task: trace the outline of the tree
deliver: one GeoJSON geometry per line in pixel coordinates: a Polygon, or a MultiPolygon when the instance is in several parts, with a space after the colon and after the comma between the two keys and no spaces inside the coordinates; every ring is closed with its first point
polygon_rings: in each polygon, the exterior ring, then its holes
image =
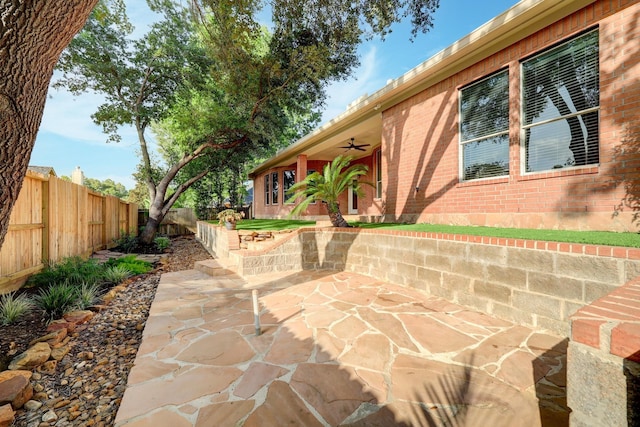
{"type": "Polygon", "coordinates": [[[140,171],[145,177],[150,196],[149,219],[141,236],[142,243],[150,243],[163,217],[184,191],[209,172],[201,170],[170,189],[178,174],[185,175],[188,164],[219,149],[256,149],[269,146],[283,129],[290,127],[289,117],[299,117],[306,111],[320,108],[324,99],[324,88],[328,81],[347,77],[358,63],[356,49],[362,35],[385,34],[391,24],[411,15],[415,31],[428,29],[439,0],[389,0],[373,3],[362,0],[354,3],[331,0],[318,2],[307,0],[292,1],[278,0],[272,3],[274,34],[270,37],[258,23],[257,15],[264,3],[260,0],[237,2],[214,0],[192,0],[199,22],[198,37],[194,37],[195,29],[186,19],[187,13],[178,3],[171,0],[147,0],[151,8],[164,16],[146,36],[136,42],[130,39],[131,27],[126,18],[121,0],[104,0],[59,62],[65,77],[59,82],[75,94],[90,90],[106,94],[106,101],[93,116],[115,142],[119,139],[116,131],[122,124],[133,124],[137,129],[143,163],[140,171]],[[188,147],[176,161],[163,168],[152,163],[145,132],[150,124],[164,119],[180,98],[187,100],[203,92],[198,77],[208,77],[215,120],[206,133],[183,143],[182,147],[188,147]],[[203,41],[208,48],[207,55],[202,55],[203,41]],[[361,29],[361,23],[369,26],[367,31],[361,29]]]}
{"type": "Polygon", "coordinates": [[[112,179],[108,179],[101,181],[97,179],[91,178],[86,178],[84,181],[84,185],[88,188],[99,193],[106,195],[114,196],[123,199],[127,198],[129,193],[126,189],[123,184],[114,182],[112,179]]]}
{"type": "Polygon", "coordinates": [[[72,0],[61,2],[46,2],[35,0],[0,0],[0,9],[2,17],[0,21],[0,166],[0,239],[0,248],[7,232],[10,214],[21,188],[42,116],[48,88],[55,64],[63,50],[83,25],[98,0],[72,0]]]}
{"type": "Polygon", "coordinates": [[[325,165],[322,174],[315,172],[309,175],[303,180],[293,185],[289,190],[290,197],[286,202],[291,203],[298,201],[290,215],[298,215],[304,212],[311,203],[318,201],[325,203],[332,225],[336,227],[350,227],[341,214],[338,199],[350,186],[359,198],[364,196],[362,184],[373,185],[367,182],[359,182],[358,177],[367,174],[368,166],[361,164],[349,165],[353,157],[347,156],[338,156],[332,162],[325,165]]]}
{"type": "Polygon", "coordinates": [[[194,28],[189,18],[188,11],[170,1],[150,2],[155,10],[162,13],[163,18],[152,25],[150,31],[137,41],[130,38],[133,28],[127,19],[123,3],[115,0],[104,5],[92,14],[83,29],[60,58],[59,67],[64,76],[55,85],[67,87],[74,94],[92,91],[103,94],[106,100],[92,116],[95,122],[101,125],[111,141],[119,141],[118,128],[126,123],[136,128],[142,161],[137,177],[146,184],[150,202],[149,220],[141,237],[144,243],[151,243],[158,226],[175,201],[190,184],[178,188],[169,195],[170,183],[182,167],[188,162],[172,164],[165,168],[153,161],[146,133],[152,123],[162,120],[177,100],[179,93],[198,86],[206,75],[211,64],[201,45],[196,43],[194,28]]]}

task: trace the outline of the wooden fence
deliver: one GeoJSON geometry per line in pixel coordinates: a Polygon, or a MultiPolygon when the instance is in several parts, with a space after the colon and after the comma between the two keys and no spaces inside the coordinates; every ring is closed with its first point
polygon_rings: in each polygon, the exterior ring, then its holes
{"type": "MultiPolygon", "coordinates": [[[[158,228],[158,234],[168,236],[177,236],[190,234],[194,234],[196,231],[196,226],[197,218],[192,208],[175,208],[174,209],[170,209],[158,228]]],[[[140,209],[138,212],[138,222],[141,226],[145,225],[149,217],[149,211],[145,209],[140,209]]]]}
{"type": "Polygon", "coordinates": [[[46,176],[30,171],[25,177],[21,191],[10,216],[8,231],[0,251],[0,294],[19,288],[29,276],[41,270],[46,262],[57,262],[66,257],[77,256],[87,257],[94,251],[115,246],[115,240],[125,233],[137,233],[137,205],[128,203],[112,196],[105,196],[94,192],[85,187],[50,176],[46,176]]]}

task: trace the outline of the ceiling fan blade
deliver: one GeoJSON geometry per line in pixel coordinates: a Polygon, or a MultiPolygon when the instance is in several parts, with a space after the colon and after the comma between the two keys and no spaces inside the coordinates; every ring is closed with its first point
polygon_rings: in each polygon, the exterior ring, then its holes
{"type": "Polygon", "coordinates": [[[350,149],[355,147],[352,146],[340,146],[338,148],[350,149]]]}
{"type": "Polygon", "coordinates": [[[359,146],[354,146],[353,148],[360,151],[366,151],[366,149],[362,148],[359,146]]]}
{"type": "Polygon", "coordinates": [[[370,144],[362,144],[358,145],[355,145],[352,147],[356,148],[370,146],[370,144]]]}

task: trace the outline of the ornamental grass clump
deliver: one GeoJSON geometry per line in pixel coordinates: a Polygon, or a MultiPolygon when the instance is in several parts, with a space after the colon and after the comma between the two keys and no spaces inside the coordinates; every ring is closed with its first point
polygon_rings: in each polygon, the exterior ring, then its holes
{"type": "Polygon", "coordinates": [[[77,309],[78,299],[77,287],[66,281],[64,282],[52,285],[45,289],[42,289],[39,294],[34,297],[34,301],[36,306],[45,312],[46,317],[50,320],[61,318],[64,313],[77,309]]]}
{"type": "Polygon", "coordinates": [[[17,295],[14,292],[0,296],[0,325],[6,326],[14,323],[21,317],[33,309],[34,305],[33,301],[25,294],[17,295]]]}
{"type": "Polygon", "coordinates": [[[136,255],[128,255],[123,257],[110,259],[104,264],[107,268],[115,266],[119,266],[129,271],[133,275],[144,274],[151,270],[152,266],[149,262],[143,260],[137,259],[136,255]]]}
{"type": "Polygon", "coordinates": [[[106,268],[104,274],[104,280],[109,284],[119,284],[128,278],[132,276],[132,272],[123,265],[113,265],[106,268]]]}

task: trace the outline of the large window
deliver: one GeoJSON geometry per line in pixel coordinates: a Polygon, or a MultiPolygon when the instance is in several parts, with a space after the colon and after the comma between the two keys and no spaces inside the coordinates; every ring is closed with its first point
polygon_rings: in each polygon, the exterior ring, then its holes
{"type": "Polygon", "coordinates": [[[597,164],[599,160],[598,141],[599,113],[599,54],[598,31],[594,30],[573,39],[527,60],[522,63],[522,120],[524,140],[523,149],[524,171],[530,172],[597,164]]]}
{"type": "Polygon", "coordinates": [[[270,203],[270,182],[269,184],[270,178],[270,174],[266,174],[264,178],[265,205],[269,205],[270,203]]]}
{"type": "Polygon", "coordinates": [[[463,180],[467,180],[508,175],[509,171],[509,84],[507,71],[502,71],[464,88],[460,92],[460,136],[462,164],[462,169],[461,173],[463,180]]]}
{"type": "Polygon", "coordinates": [[[278,202],[279,189],[278,174],[277,172],[273,172],[272,175],[272,204],[277,204],[278,202]]]}
{"type": "Polygon", "coordinates": [[[376,168],[375,166],[376,180],[376,198],[382,198],[382,159],[381,148],[375,152],[375,162],[376,168]]]}
{"type": "Polygon", "coordinates": [[[288,200],[290,196],[291,195],[287,194],[289,189],[295,184],[295,170],[285,170],[283,173],[283,197],[286,203],[287,198],[288,200]]]}

